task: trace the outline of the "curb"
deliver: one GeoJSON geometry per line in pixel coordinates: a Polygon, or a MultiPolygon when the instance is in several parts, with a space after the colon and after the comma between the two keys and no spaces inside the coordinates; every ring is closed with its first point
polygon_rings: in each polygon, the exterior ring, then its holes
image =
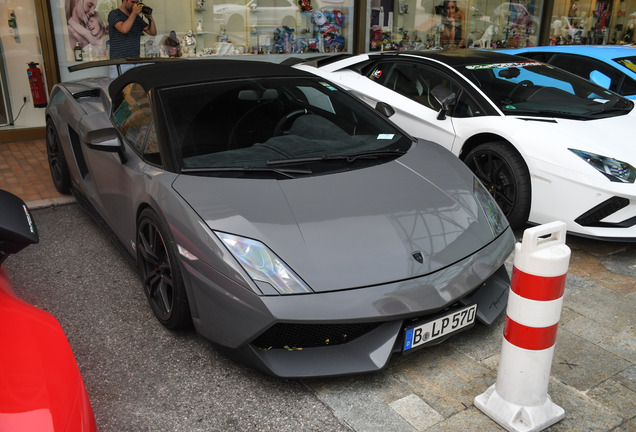
{"type": "Polygon", "coordinates": [[[64,196],[66,197],[53,198],[38,200],[29,201],[26,203],[27,207],[31,210],[35,210],[54,206],[70,204],[75,203],[76,199],[72,196],[64,196]]]}

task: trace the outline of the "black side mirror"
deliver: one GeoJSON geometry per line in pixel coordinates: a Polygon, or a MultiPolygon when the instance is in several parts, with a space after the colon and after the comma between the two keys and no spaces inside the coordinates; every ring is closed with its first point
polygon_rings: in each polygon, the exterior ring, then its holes
{"type": "Polygon", "coordinates": [[[119,136],[118,131],[114,128],[102,128],[104,129],[91,130],[86,137],[86,143],[89,148],[96,150],[108,152],[114,152],[118,154],[122,163],[125,163],[127,159],[124,152],[124,148],[119,136]]]}
{"type": "Polygon", "coordinates": [[[431,91],[431,93],[435,99],[439,102],[442,107],[438,115],[437,120],[443,120],[446,118],[446,114],[450,108],[456,101],[456,94],[446,87],[442,85],[436,85],[431,91]]]}
{"type": "Polygon", "coordinates": [[[0,207],[2,210],[0,213],[0,266],[10,254],[14,254],[31,244],[39,243],[39,237],[35,223],[24,201],[18,197],[4,190],[0,190],[0,207]]]}
{"type": "Polygon", "coordinates": [[[392,106],[384,102],[378,102],[375,107],[375,109],[383,115],[388,118],[395,114],[395,110],[392,107],[392,106]]]}

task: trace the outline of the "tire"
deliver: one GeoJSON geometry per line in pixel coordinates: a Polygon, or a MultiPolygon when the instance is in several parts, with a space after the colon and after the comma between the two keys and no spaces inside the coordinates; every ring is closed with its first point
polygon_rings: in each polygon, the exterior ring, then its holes
{"type": "Polygon", "coordinates": [[[47,155],[51,174],[54,185],[59,192],[63,194],[68,194],[71,186],[71,179],[67,164],[56,128],[52,120],[50,118],[46,120],[46,143],[47,155]]]}
{"type": "Polygon", "coordinates": [[[150,209],[144,209],[140,216],[137,231],[137,260],[144,291],[152,310],[159,322],[170,330],[177,330],[189,328],[192,323],[190,311],[182,276],[176,255],[168,240],[168,236],[157,215],[150,209]]]}
{"type": "Polygon", "coordinates": [[[489,142],[477,146],[473,149],[463,158],[464,162],[484,185],[493,197],[513,228],[520,228],[527,223],[530,211],[531,201],[531,187],[529,171],[521,155],[510,145],[504,142],[489,142]]]}

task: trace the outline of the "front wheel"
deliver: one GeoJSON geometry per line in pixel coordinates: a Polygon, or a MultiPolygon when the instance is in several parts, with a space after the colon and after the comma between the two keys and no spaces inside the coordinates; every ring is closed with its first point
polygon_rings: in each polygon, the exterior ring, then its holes
{"type": "Polygon", "coordinates": [[[157,319],[168,329],[175,330],[186,328],[191,325],[191,316],[185,289],[176,255],[168,241],[168,237],[157,215],[151,209],[145,209],[141,214],[138,225],[137,234],[137,259],[144,290],[150,305],[157,319]]]}
{"type": "Polygon", "coordinates": [[[521,155],[508,144],[501,142],[491,142],[478,145],[463,158],[464,162],[484,185],[493,197],[513,228],[519,228],[526,224],[529,216],[531,201],[531,188],[529,171],[521,155]]]}

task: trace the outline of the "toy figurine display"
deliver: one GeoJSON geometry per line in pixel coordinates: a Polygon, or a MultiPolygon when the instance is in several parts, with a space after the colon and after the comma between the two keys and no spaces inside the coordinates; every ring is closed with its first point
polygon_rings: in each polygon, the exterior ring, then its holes
{"type": "Polygon", "coordinates": [[[187,55],[191,55],[195,54],[196,48],[196,39],[194,36],[193,32],[190,28],[186,33],[182,40],[183,46],[183,54],[187,55]]]}
{"type": "Polygon", "coordinates": [[[164,44],[167,49],[167,55],[170,57],[181,57],[181,47],[180,42],[176,35],[176,33],[173,29],[165,39],[164,44]]]}
{"type": "Polygon", "coordinates": [[[302,31],[303,36],[299,36],[297,30],[286,26],[281,26],[274,31],[273,37],[272,52],[282,54],[310,52],[341,52],[345,50],[345,39],[343,35],[343,28],[345,24],[345,18],[344,14],[340,9],[332,10],[314,9],[309,1],[305,0],[300,0],[299,4],[305,13],[311,11],[311,27],[304,28],[302,31]]]}

